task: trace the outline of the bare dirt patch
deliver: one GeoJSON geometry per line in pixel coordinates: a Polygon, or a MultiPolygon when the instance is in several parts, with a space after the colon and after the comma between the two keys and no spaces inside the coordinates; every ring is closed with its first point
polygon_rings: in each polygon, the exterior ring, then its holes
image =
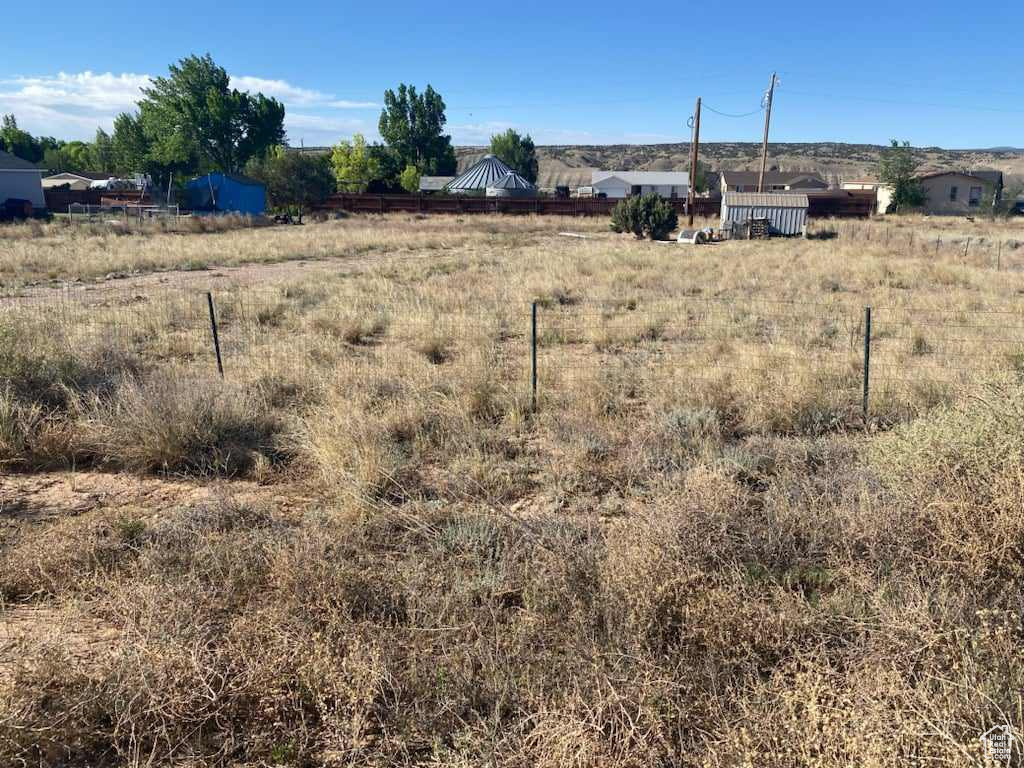
{"type": "Polygon", "coordinates": [[[217,479],[213,480],[185,479],[135,475],[126,473],[77,472],[58,472],[6,475],[0,479],[0,521],[41,522],[108,509],[138,511],[138,517],[156,517],[169,509],[208,502],[217,498],[232,497],[245,504],[251,501],[271,501],[285,511],[309,502],[307,496],[289,485],[262,486],[250,481],[217,479]]]}
{"type": "Polygon", "coordinates": [[[117,630],[99,619],[76,609],[44,605],[14,605],[0,608],[0,696],[14,683],[19,665],[31,665],[39,662],[38,649],[43,648],[52,649],[79,668],[87,670],[99,661],[102,654],[110,648],[118,636],[117,630]]]}

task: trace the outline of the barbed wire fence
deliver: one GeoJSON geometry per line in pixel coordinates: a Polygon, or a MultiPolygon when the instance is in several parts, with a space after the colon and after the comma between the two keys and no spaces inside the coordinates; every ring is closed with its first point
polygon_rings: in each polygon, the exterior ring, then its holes
{"type": "MultiPolygon", "coordinates": [[[[874,219],[811,219],[808,236],[812,239],[871,244],[886,247],[892,255],[901,254],[908,257],[944,258],[948,264],[961,264],[998,270],[1024,270],[1024,235],[1014,232],[1007,222],[1006,231],[971,233],[938,226],[930,233],[912,225],[906,225],[897,219],[892,222],[874,219]]],[[[981,216],[988,224],[992,221],[981,216]]],[[[959,219],[954,219],[958,223],[964,223],[959,219]]]]}
{"type": "Polygon", "coordinates": [[[152,374],[232,381],[281,378],[311,371],[328,377],[343,372],[398,378],[428,369],[442,379],[473,370],[494,379],[535,411],[555,411],[582,397],[608,409],[637,408],[686,399],[722,403],[724,391],[739,405],[782,410],[813,398],[839,425],[864,425],[887,420],[973,391],[999,375],[1024,376],[1024,311],[978,307],[951,308],[865,307],[846,302],[814,303],[690,296],[584,302],[563,295],[519,306],[507,302],[485,311],[463,304],[433,306],[355,293],[344,295],[316,286],[237,288],[206,292],[178,288],[68,289],[57,294],[0,299],[0,345],[54,358],[64,365],[88,364],[130,374],[144,368],[152,374]]]}

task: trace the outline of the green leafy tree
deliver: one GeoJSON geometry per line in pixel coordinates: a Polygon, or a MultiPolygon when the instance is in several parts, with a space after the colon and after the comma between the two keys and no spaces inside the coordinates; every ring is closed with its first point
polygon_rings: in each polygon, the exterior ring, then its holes
{"type": "Polygon", "coordinates": [[[378,125],[380,134],[389,147],[395,151],[400,159],[400,168],[412,164],[428,175],[453,175],[456,168],[456,160],[450,136],[443,133],[446,121],[444,100],[428,83],[425,92],[419,94],[414,87],[401,83],[396,92],[389,89],[384,93],[384,104],[378,125]]]}
{"type": "Polygon", "coordinates": [[[367,146],[365,139],[361,134],[355,134],[351,141],[342,140],[332,148],[331,161],[339,190],[343,191],[364,192],[372,181],[380,177],[380,162],[367,146]]]}
{"type": "Polygon", "coordinates": [[[314,155],[295,151],[280,146],[272,149],[265,156],[251,159],[246,168],[246,173],[265,184],[272,208],[292,210],[296,213],[300,222],[305,211],[314,205],[323,202],[336,188],[335,178],[329,157],[325,154],[314,155]]]}
{"type": "Polygon", "coordinates": [[[86,142],[78,141],[72,141],[63,145],[60,150],[67,160],[67,170],[78,171],[92,171],[92,146],[86,142]]]}
{"type": "Polygon", "coordinates": [[[43,168],[52,173],[56,173],[64,171],[71,170],[67,166],[67,159],[61,149],[49,147],[45,149],[41,164],[43,168]]]}
{"type": "Polygon", "coordinates": [[[97,128],[94,140],[90,148],[89,170],[100,173],[115,173],[115,167],[112,140],[111,136],[101,128],[97,128]]]}
{"type": "Polygon", "coordinates": [[[208,55],[190,56],[169,67],[169,76],[156,78],[150,87],[143,89],[144,98],[139,102],[139,115],[148,146],[148,160],[164,166],[183,165],[192,170],[217,170],[232,172],[240,171],[252,157],[261,156],[271,147],[283,143],[285,135],[283,124],[285,109],[279,101],[260,94],[253,95],[231,88],[229,74],[208,55]]]}
{"type": "Polygon", "coordinates": [[[400,177],[400,183],[405,192],[414,193],[419,191],[419,187],[421,174],[415,165],[407,165],[400,177]]]}
{"type": "Polygon", "coordinates": [[[510,127],[506,132],[491,136],[490,149],[491,153],[522,176],[532,183],[536,182],[538,174],[538,162],[534,143],[529,134],[522,136],[510,127]]]}
{"type": "Polygon", "coordinates": [[[891,187],[893,192],[889,210],[897,212],[919,207],[925,203],[926,196],[915,174],[918,165],[909,142],[900,143],[893,138],[890,147],[882,151],[879,168],[880,180],[891,187]]]}
{"type": "Polygon", "coordinates": [[[653,240],[663,239],[678,226],[678,218],[673,206],[655,193],[649,193],[641,196],[631,196],[620,201],[613,209],[611,227],[613,231],[621,233],[630,232],[638,239],[642,239],[646,236],[653,240]]]}
{"type": "Polygon", "coordinates": [[[119,172],[158,173],[159,169],[155,165],[150,154],[150,143],[146,137],[139,116],[127,113],[122,113],[114,119],[114,129],[111,140],[112,163],[119,172]]]}
{"type": "Polygon", "coordinates": [[[397,152],[387,145],[375,142],[369,148],[370,155],[375,161],[377,165],[377,173],[376,178],[372,180],[369,189],[376,192],[396,192],[402,189],[401,184],[401,174],[406,166],[397,152]]]}
{"type": "Polygon", "coordinates": [[[27,132],[20,129],[14,114],[5,114],[0,121],[0,148],[23,159],[33,163],[39,163],[43,158],[43,149],[38,140],[27,132]]]}

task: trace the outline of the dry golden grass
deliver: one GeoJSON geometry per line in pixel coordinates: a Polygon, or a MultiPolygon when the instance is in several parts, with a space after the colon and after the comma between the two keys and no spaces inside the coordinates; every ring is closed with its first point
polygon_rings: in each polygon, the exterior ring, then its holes
{"type": "Polygon", "coordinates": [[[110,253],[65,231],[20,239],[0,260],[12,270],[48,260],[53,247],[90,248],[63,276],[90,277],[144,249],[164,269],[211,248],[227,263],[362,253],[302,277],[252,268],[243,286],[214,284],[227,378],[215,375],[204,296],[193,288],[101,287],[71,302],[42,297],[0,305],[0,464],[21,473],[58,466],[222,478],[247,475],[267,485],[266,502],[186,505],[157,517],[115,508],[0,530],[0,598],[101,621],[114,639],[85,659],[45,633],[25,640],[0,695],[0,763],[16,765],[199,765],[819,766],[981,765],[979,734],[995,724],[1023,725],[1024,343],[1020,231],[1007,224],[910,221],[832,225],[838,238],[687,248],[611,236],[598,221],[368,217],[297,228],[115,238],[110,253]],[[876,377],[869,425],[860,416],[863,306],[874,306],[876,377]],[[539,304],[540,408],[529,407],[529,306],[539,304]],[[302,514],[282,512],[272,498],[285,486],[316,498],[302,514]],[[932,253],[936,226],[975,245],[932,253]],[[586,241],[556,236],[570,228],[591,235],[586,241]],[[997,273],[991,243],[1004,242],[997,273]]]}

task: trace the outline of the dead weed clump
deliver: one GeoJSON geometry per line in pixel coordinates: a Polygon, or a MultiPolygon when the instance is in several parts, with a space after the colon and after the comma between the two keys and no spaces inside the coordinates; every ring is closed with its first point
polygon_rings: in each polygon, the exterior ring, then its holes
{"type": "Polygon", "coordinates": [[[283,429],[278,417],[269,410],[256,391],[210,378],[205,379],[169,378],[160,377],[143,382],[125,379],[111,398],[92,397],[80,405],[77,421],[80,452],[94,457],[99,463],[141,472],[169,472],[208,475],[235,475],[279,463],[286,457],[276,437],[283,429]]]}

